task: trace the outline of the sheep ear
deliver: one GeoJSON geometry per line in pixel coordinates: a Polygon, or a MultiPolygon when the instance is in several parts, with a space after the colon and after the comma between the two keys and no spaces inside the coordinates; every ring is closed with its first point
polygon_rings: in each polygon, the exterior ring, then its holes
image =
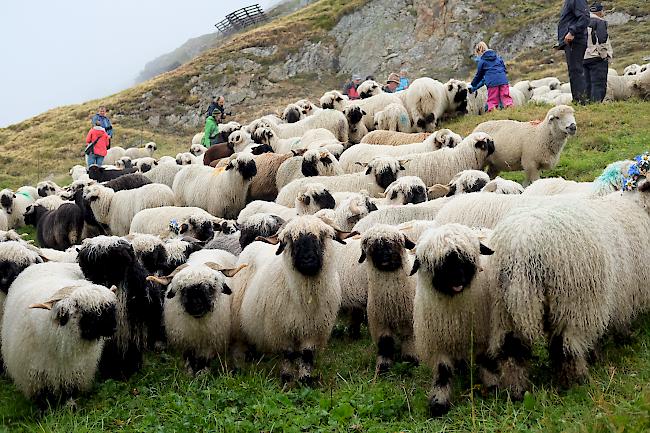
{"type": "Polygon", "coordinates": [[[236,268],[224,268],[218,264],[213,262],[206,262],[204,265],[208,267],[213,270],[222,272],[226,277],[234,277],[237,273],[249,265],[247,264],[242,264],[236,268]]]}
{"type": "Polygon", "coordinates": [[[450,192],[450,187],[447,185],[437,184],[428,188],[427,191],[430,199],[435,199],[439,198],[444,197],[450,192]]]}
{"type": "Polygon", "coordinates": [[[349,238],[360,234],[359,232],[355,231],[350,232],[346,232],[336,229],[335,230],[336,234],[333,238],[335,241],[340,243],[344,245],[346,245],[346,244],[345,240],[349,238]]]}
{"type": "Polygon", "coordinates": [[[358,261],[359,263],[363,263],[366,259],[366,255],[365,251],[362,250],[361,255],[358,261]]]}
{"type": "Polygon", "coordinates": [[[367,115],[366,110],[365,112],[362,108],[361,110],[361,114],[364,116],[367,115]]]}
{"type": "Polygon", "coordinates": [[[480,243],[480,254],[483,255],[490,255],[494,254],[494,251],[482,243],[480,243]]]}
{"type": "Polygon", "coordinates": [[[257,236],[254,241],[259,241],[273,245],[277,245],[280,241],[278,236],[277,234],[270,237],[257,236]]]}
{"type": "Polygon", "coordinates": [[[411,250],[414,248],[415,248],[416,244],[408,238],[409,237],[404,236],[405,242],[405,248],[411,250]]]}
{"type": "Polygon", "coordinates": [[[189,225],[187,223],[183,223],[179,228],[179,234],[181,234],[186,233],[189,229],[189,225]]]}
{"type": "Polygon", "coordinates": [[[365,173],[367,175],[371,174],[372,170],[372,167],[368,166],[365,173]]]}
{"type": "Polygon", "coordinates": [[[286,246],[286,244],[282,242],[280,242],[279,246],[275,253],[275,255],[281,255],[284,250],[286,246]]]}
{"type": "Polygon", "coordinates": [[[355,165],[358,165],[362,167],[367,167],[368,165],[368,163],[367,162],[363,163],[365,162],[355,162],[355,165]]]}
{"type": "Polygon", "coordinates": [[[230,288],[227,284],[224,284],[222,287],[222,293],[226,295],[230,295],[232,294],[232,290],[230,288]]]}
{"type": "Polygon", "coordinates": [[[419,270],[420,266],[420,261],[416,258],[414,261],[412,269],[409,275],[412,276],[419,270]]]}
{"type": "Polygon", "coordinates": [[[54,304],[54,301],[48,301],[44,303],[38,303],[30,304],[28,308],[33,309],[42,309],[51,310],[54,304]]]}

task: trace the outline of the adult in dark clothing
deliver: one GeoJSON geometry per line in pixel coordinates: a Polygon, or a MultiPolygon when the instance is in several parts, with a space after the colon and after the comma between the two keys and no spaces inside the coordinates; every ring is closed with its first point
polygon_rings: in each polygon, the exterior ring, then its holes
{"type": "Polygon", "coordinates": [[[343,89],[343,93],[348,96],[349,100],[355,100],[360,99],[359,93],[358,93],[357,89],[361,82],[361,76],[357,74],[354,74],[351,81],[345,85],[343,89]]]}
{"type": "Polygon", "coordinates": [[[221,122],[225,121],[226,115],[229,114],[225,112],[225,99],[222,95],[213,100],[208,108],[207,112],[207,116],[213,116],[217,122],[221,122]]]}
{"type": "Polygon", "coordinates": [[[107,111],[104,106],[100,106],[97,113],[92,117],[91,122],[91,127],[95,127],[99,120],[101,126],[109,136],[109,140],[112,139],[113,129],[112,125],[109,118],[107,116],[107,111]]]}
{"type": "Polygon", "coordinates": [[[587,102],[587,92],[583,64],[585,52],[587,48],[587,29],[590,20],[588,4],[586,0],[565,0],[564,4],[558,25],[558,49],[563,49],[565,52],[573,99],[575,102],[583,104],[587,102]]]}
{"type": "Polygon", "coordinates": [[[604,8],[600,2],[594,2],[590,8],[590,22],[588,28],[588,44],[584,60],[584,69],[587,88],[587,92],[590,98],[591,102],[602,102],[606,96],[608,71],[609,65],[613,55],[613,50],[609,39],[607,22],[604,18],[604,8]]]}

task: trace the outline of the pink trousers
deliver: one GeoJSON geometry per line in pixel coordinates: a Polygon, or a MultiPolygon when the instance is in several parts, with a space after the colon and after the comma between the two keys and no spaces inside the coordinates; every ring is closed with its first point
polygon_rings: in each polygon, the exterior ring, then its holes
{"type": "Polygon", "coordinates": [[[513,101],[511,97],[510,98],[509,86],[508,84],[499,86],[493,87],[488,87],[488,98],[487,103],[488,107],[488,111],[492,111],[494,108],[498,108],[500,104],[503,108],[513,106],[513,101]]]}

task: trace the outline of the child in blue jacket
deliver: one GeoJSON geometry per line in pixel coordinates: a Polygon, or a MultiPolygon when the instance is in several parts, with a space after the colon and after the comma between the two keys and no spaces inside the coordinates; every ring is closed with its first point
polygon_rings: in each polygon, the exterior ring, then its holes
{"type": "Polygon", "coordinates": [[[498,56],[494,50],[490,50],[485,42],[481,41],[477,45],[475,49],[475,54],[480,57],[477,68],[477,72],[471,84],[471,91],[475,91],[480,87],[479,85],[483,80],[488,90],[488,112],[500,106],[507,107],[514,105],[509,92],[509,84],[506,73],[506,68],[502,58],[498,56]]]}

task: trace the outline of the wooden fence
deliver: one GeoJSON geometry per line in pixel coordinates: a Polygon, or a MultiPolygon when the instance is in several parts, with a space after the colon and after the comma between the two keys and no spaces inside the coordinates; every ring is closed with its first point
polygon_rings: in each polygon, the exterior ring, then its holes
{"type": "Polygon", "coordinates": [[[225,19],[216,24],[215,27],[225,36],[232,34],[254,25],[268,21],[268,19],[263,10],[258,3],[244,8],[239,9],[226,15],[225,19]]]}

